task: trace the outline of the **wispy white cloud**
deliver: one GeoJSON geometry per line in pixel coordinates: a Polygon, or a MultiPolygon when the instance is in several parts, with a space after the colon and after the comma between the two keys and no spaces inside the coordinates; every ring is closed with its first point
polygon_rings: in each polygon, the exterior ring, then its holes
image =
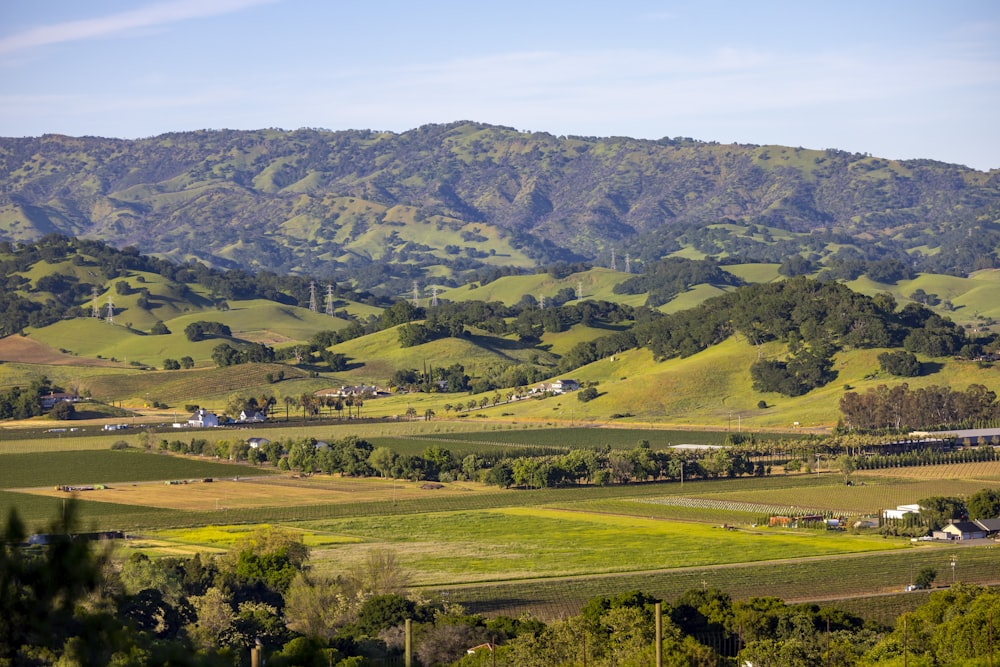
{"type": "Polygon", "coordinates": [[[273,2],[278,0],[176,0],[150,5],[133,10],[101,17],[56,23],[36,27],[0,39],[0,54],[7,54],[58,43],[104,38],[138,29],[153,27],[186,20],[235,12],[253,6],[273,2]]]}

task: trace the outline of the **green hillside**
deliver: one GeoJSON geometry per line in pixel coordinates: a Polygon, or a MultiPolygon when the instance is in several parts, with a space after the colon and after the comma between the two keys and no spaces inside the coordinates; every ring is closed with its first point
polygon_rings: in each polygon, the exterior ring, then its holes
{"type": "Polygon", "coordinates": [[[628,256],[633,270],[667,256],[727,258],[740,263],[779,263],[798,252],[825,266],[908,257],[919,271],[959,275],[998,266],[1000,182],[994,174],[927,160],[888,160],[860,153],[663,138],[653,141],[614,137],[560,137],[471,122],[422,126],[406,132],[279,130],[182,132],[131,141],[57,136],[0,139],[0,240],[31,241],[51,232],[102,239],[181,262],[199,258],[212,266],[300,274],[343,273],[354,286],[402,295],[413,280],[455,288],[496,267],[530,269],[559,261],[584,261],[621,268],[628,256]]]}

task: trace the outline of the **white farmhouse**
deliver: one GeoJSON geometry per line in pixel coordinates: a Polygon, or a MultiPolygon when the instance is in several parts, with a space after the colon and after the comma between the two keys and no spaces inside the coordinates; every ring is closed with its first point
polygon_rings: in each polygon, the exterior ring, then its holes
{"type": "Polygon", "coordinates": [[[219,426],[218,416],[202,408],[192,414],[188,421],[188,426],[199,427],[215,427],[219,426]]]}

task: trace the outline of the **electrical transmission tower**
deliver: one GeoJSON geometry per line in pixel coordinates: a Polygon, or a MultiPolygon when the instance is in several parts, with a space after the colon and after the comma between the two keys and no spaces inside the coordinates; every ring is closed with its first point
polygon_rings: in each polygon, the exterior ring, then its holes
{"type": "Polygon", "coordinates": [[[438,295],[436,286],[431,288],[431,301],[430,303],[431,307],[437,307],[439,304],[438,295]]]}
{"type": "Polygon", "coordinates": [[[539,299],[539,308],[544,310],[545,306],[545,296],[541,295],[539,299]]]}
{"type": "Polygon", "coordinates": [[[578,281],[576,291],[576,299],[580,301],[583,297],[583,288],[582,281],[578,281]]]}
{"type": "Polygon", "coordinates": [[[317,312],[316,287],[315,281],[311,281],[309,286],[310,288],[310,296],[309,309],[313,312],[317,312]]]}
{"type": "Polygon", "coordinates": [[[630,254],[626,254],[625,265],[625,272],[627,273],[631,273],[631,271],[630,254]]]}
{"type": "Polygon", "coordinates": [[[615,249],[616,248],[612,247],[611,252],[611,264],[610,266],[611,270],[616,271],[617,269],[616,256],[615,249]]]}
{"type": "Polygon", "coordinates": [[[106,314],[105,321],[110,324],[114,324],[114,306],[111,294],[109,293],[108,297],[106,314]]]}
{"type": "Polygon", "coordinates": [[[334,312],[334,302],[333,287],[331,283],[327,283],[327,287],[325,303],[325,314],[329,316],[333,316],[334,312]]]}
{"type": "Polygon", "coordinates": [[[412,304],[415,307],[419,307],[419,289],[417,281],[413,281],[412,304]]]}
{"type": "Polygon", "coordinates": [[[95,319],[100,319],[100,305],[98,301],[99,295],[99,291],[97,286],[92,286],[92,317],[95,319]]]}

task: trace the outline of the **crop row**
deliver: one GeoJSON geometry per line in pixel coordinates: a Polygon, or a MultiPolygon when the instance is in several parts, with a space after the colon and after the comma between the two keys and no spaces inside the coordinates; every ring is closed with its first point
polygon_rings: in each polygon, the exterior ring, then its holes
{"type": "MultiPolygon", "coordinates": [[[[611,595],[631,590],[640,590],[670,602],[691,589],[717,588],[737,599],[761,596],[777,596],[789,601],[818,601],[875,595],[893,591],[902,591],[920,569],[930,567],[938,570],[938,583],[947,584],[952,582],[950,563],[952,551],[947,549],[916,548],[902,551],[760,564],[691,568],[642,573],[632,573],[430,589],[427,593],[443,595],[450,601],[460,603],[472,612],[514,615],[532,613],[546,619],[578,613],[587,600],[598,595],[611,595]]],[[[962,548],[957,556],[955,580],[966,583],[1000,584],[1000,564],[995,551],[987,547],[962,548]]],[[[864,616],[865,603],[855,603],[852,607],[864,616]]],[[[871,617],[883,621],[888,615],[875,611],[871,617]]]]}
{"type": "MultiPolygon", "coordinates": [[[[727,500],[717,500],[678,496],[644,499],[639,502],[687,507],[711,509],[758,515],[788,515],[792,516],[806,514],[830,514],[831,510],[824,508],[814,508],[791,505],[779,505],[727,500]]],[[[854,513],[846,510],[833,510],[832,514],[849,515],[854,513]]]]}
{"type": "Polygon", "coordinates": [[[568,449],[594,449],[607,446],[617,449],[634,449],[641,440],[649,441],[651,447],[659,449],[676,444],[720,444],[725,440],[726,433],[706,431],[682,431],[647,429],[550,428],[529,430],[488,431],[434,435],[438,438],[501,445],[519,445],[556,447],[568,449]]]}
{"type": "Polygon", "coordinates": [[[0,488],[7,489],[52,486],[62,484],[103,484],[191,478],[246,476],[248,471],[245,466],[147,453],[133,450],[114,451],[107,449],[94,451],[47,452],[3,455],[0,471],[0,488]]]}

